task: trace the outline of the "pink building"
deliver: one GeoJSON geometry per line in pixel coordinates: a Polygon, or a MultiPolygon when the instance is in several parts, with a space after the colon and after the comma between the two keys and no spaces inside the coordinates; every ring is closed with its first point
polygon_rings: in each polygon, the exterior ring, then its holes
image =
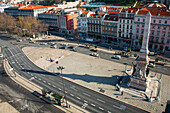
{"type": "Polygon", "coordinates": [[[146,7],[138,10],[135,16],[135,22],[134,20],[135,27],[133,35],[134,34],[133,46],[135,49],[139,49],[141,46],[143,36],[144,32],[144,28],[146,15],[149,11],[150,12],[152,16],[151,17],[151,23],[149,39],[149,50],[151,51],[160,52],[164,52],[168,50],[170,50],[170,10],[168,10],[164,5],[160,5],[157,8],[155,4],[151,5],[147,5],[150,6],[155,6],[153,7],[146,7]],[[163,7],[160,7],[161,6],[163,7]]]}

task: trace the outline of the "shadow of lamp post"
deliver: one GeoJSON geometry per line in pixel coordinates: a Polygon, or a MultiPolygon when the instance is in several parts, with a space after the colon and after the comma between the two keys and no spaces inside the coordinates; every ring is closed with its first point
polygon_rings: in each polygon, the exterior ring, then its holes
{"type": "Polygon", "coordinates": [[[66,102],[66,108],[67,106],[67,102],[65,90],[64,78],[62,76],[62,70],[65,69],[63,66],[58,66],[57,69],[61,71],[62,82],[63,84],[64,95],[66,102]]]}

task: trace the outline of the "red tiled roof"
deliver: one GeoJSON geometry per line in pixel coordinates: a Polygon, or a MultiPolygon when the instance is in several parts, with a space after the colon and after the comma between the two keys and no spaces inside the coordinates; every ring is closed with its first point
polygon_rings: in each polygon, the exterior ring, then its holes
{"type": "Polygon", "coordinates": [[[19,8],[21,9],[39,9],[44,8],[53,7],[55,6],[44,6],[40,5],[38,6],[29,6],[19,8]]]}
{"type": "Polygon", "coordinates": [[[77,10],[85,10],[87,8],[77,8],[77,10]]]}
{"type": "Polygon", "coordinates": [[[88,14],[89,12],[90,11],[86,11],[81,14],[88,14]]]}
{"type": "Polygon", "coordinates": [[[170,12],[165,11],[167,10],[162,9],[162,10],[159,8],[144,8],[140,10],[139,11],[137,14],[138,15],[145,15],[149,12],[148,11],[152,14],[150,15],[159,16],[157,15],[162,16],[170,16],[170,12]]]}
{"type": "Polygon", "coordinates": [[[99,9],[97,8],[95,9],[94,10],[94,11],[99,9]]]}
{"type": "Polygon", "coordinates": [[[95,18],[103,17],[105,15],[103,14],[98,14],[100,15],[94,14],[90,14],[90,17],[95,18]]]}
{"type": "Polygon", "coordinates": [[[121,12],[129,11],[127,12],[129,13],[135,13],[138,9],[139,8],[134,8],[136,7],[132,8],[122,9],[121,12]]]}
{"type": "Polygon", "coordinates": [[[118,11],[108,11],[107,14],[118,14],[120,12],[118,11]]]}
{"type": "Polygon", "coordinates": [[[118,21],[118,15],[109,15],[111,16],[107,16],[103,19],[105,20],[114,21],[118,21]]]}

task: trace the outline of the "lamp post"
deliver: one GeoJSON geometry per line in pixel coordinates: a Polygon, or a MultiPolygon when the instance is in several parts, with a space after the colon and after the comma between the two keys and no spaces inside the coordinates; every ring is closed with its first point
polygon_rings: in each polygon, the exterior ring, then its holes
{"type": "MultiPolygon", "coordinates": [[[[66,108],[67,106],[67,102],[65,90],[64,83],[64,78],[62,76],[62,81],[63,85],[64,95],[66,102],[66,108]]],[[[57,69],[60,70],[61,70],[61,76],[62,74],[62,70],[65,69],[63,66],[58,66],[57,69]]]]}

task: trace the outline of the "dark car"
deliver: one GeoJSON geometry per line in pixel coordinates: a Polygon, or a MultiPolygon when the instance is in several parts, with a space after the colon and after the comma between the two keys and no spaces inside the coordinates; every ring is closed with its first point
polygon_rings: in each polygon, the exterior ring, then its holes
{"type": "Polygon", "coordinates": [[[63,46],[58,49],[66,49],[68,47],[65,46],[63,46]]]}
{"type": "Polygon", "coordinates": [[[92,49],[89,51],[97,52],[97,49],[92,49]]]}

